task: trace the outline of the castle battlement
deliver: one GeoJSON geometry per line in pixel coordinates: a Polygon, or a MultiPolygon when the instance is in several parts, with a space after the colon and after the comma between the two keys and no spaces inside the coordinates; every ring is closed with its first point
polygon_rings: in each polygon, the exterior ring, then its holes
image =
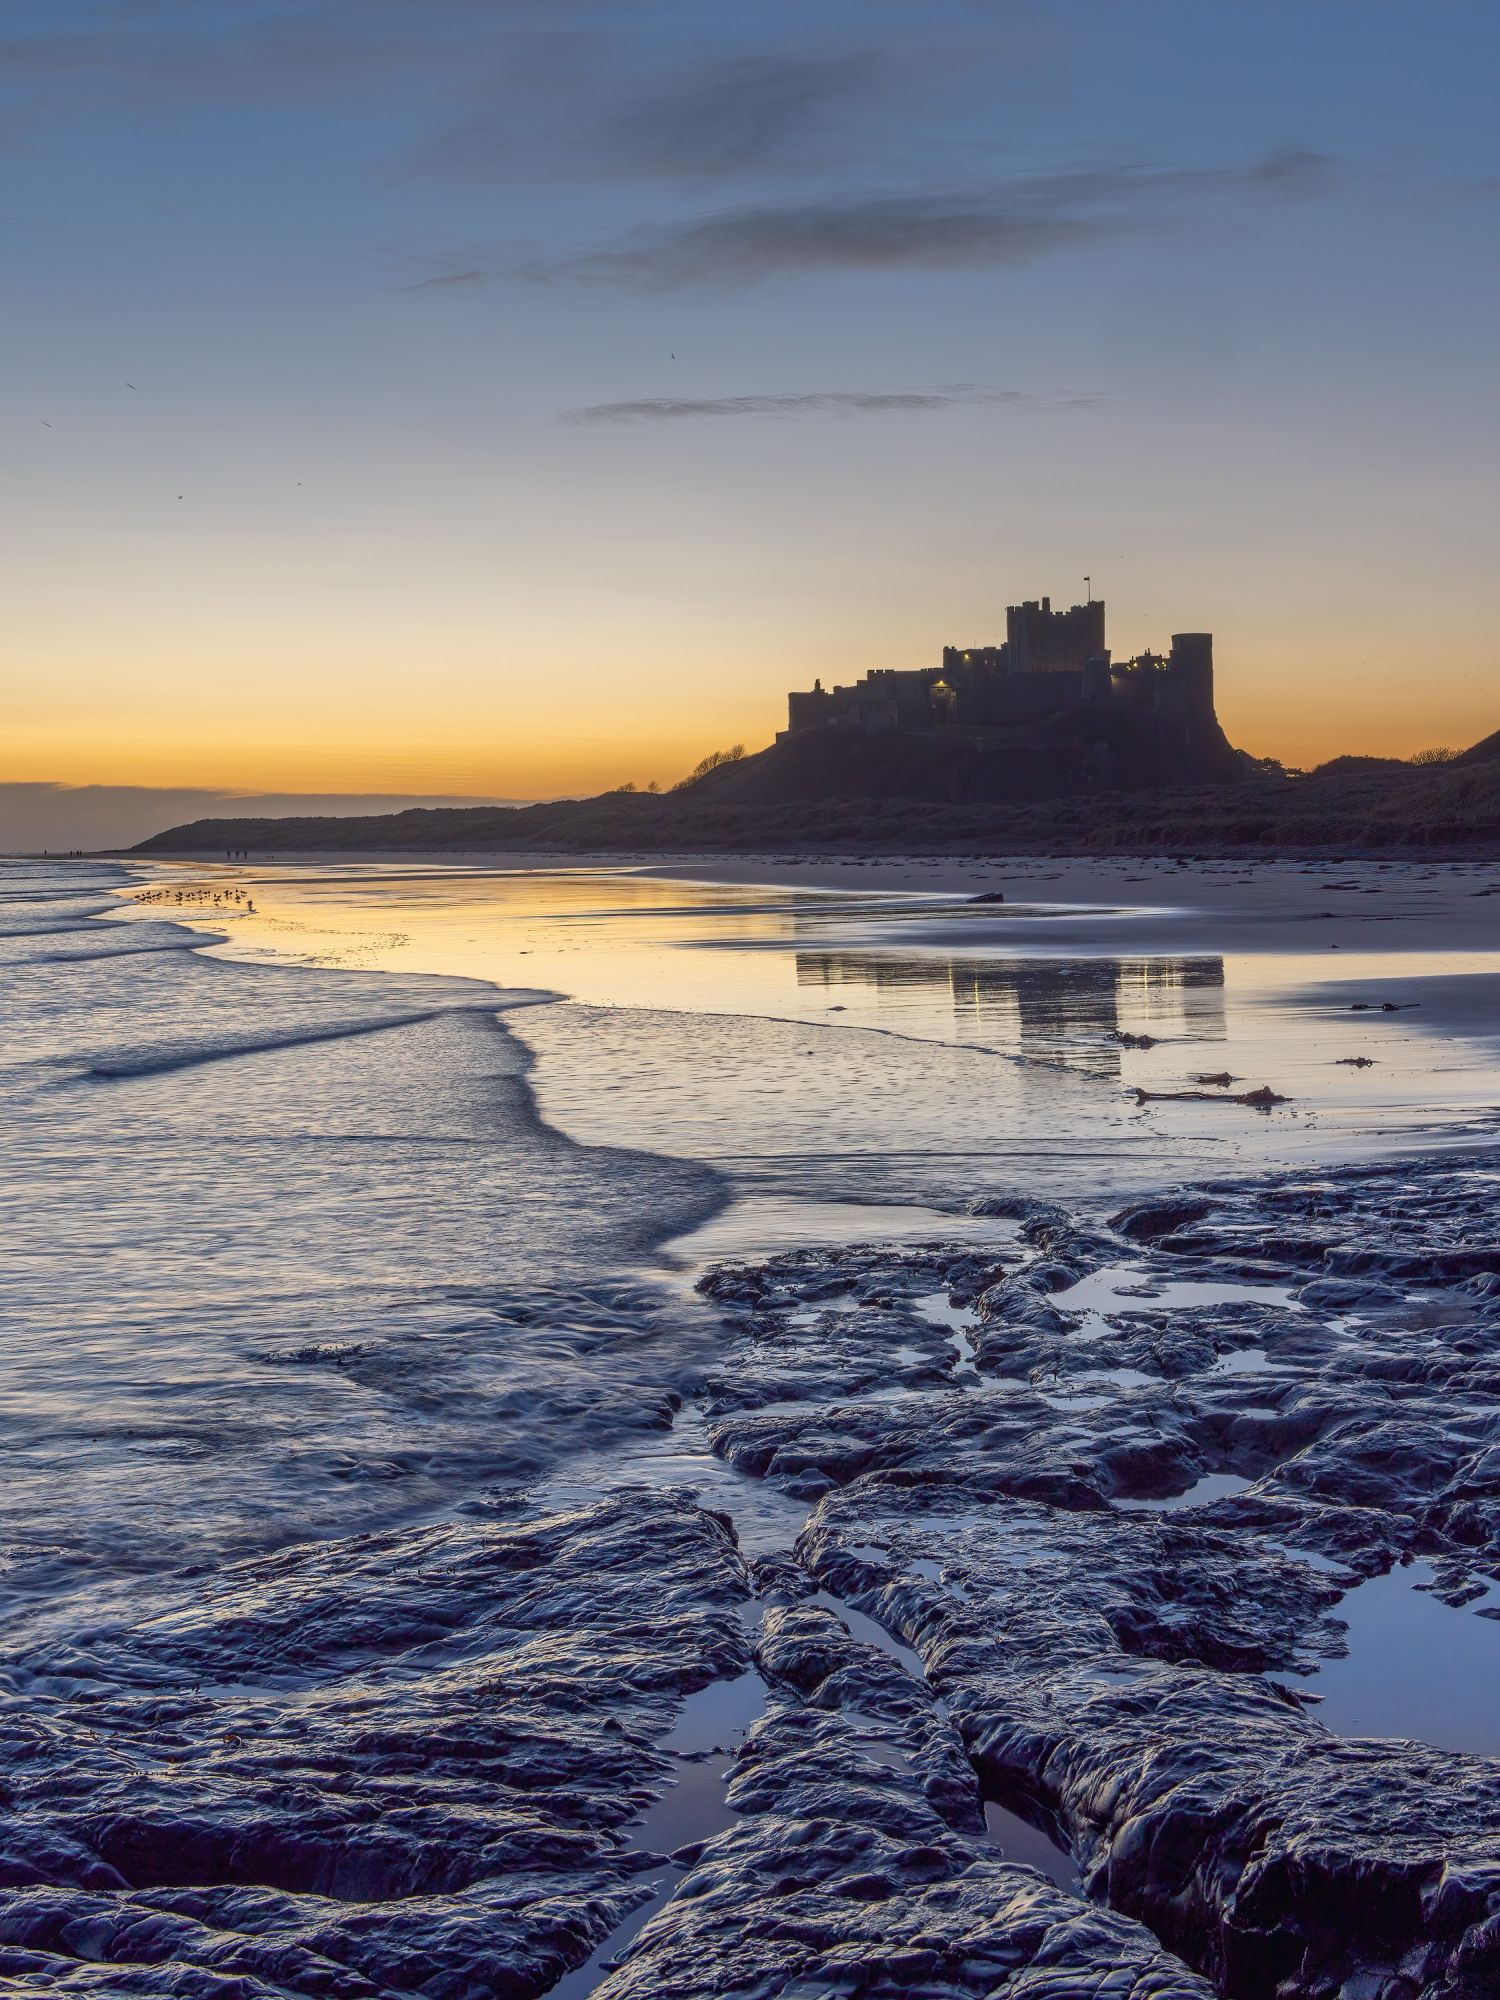
{"type": "Polygon", "coordinates": [[[1007,608],[1005,642],[971,647],[944,646],[937,667],[874,670],[853,684],[790,693],[787,735],[827,726],[864,730],[927,730],[963,726],[979,729],[1017,727],[1061,711],[1121,704],[1187,723],[1214,720],[1212,634],[1177,633],[1167,656],[1148,652],[1130,660],[1114,661],[1106,643],[1105,601],[1096,598],[1057,612],[1045,597],[1007,608]]]}

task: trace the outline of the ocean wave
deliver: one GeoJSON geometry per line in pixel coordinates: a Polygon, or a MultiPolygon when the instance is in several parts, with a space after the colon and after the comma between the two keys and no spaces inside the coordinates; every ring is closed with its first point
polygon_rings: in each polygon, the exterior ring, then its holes
{"type": "MultiPolygon", "coordinates": [[[[716,1172],[632,1148],[579,1146],[541,1121],[526,1078],[532,1058],[504,1024],[510,1010],[549,1005],[554,995],[471,980],[222,961],[196,935],[111,901],[109,913],[52,917],[77,945],[0,966],[7,1007],[6,1152],[0,1163],[0,1239],[9,1278],[0,1313],[6,1368],[0,1406],[0,1539],[11,1553],[0,1597],[57,1599],[86,1576],[92,1584],[425,1517],[486,1489],[510,1489],[575,1451],[665,1424],[699,1364],[710,1322],[699,1307],[637,1272],[656,1244],[714,1214],[725,1198],[716,1172]]],[[[66,863],[48,881],[0,867],[0,912],[19,895],[66,904],[66,863]]]]}

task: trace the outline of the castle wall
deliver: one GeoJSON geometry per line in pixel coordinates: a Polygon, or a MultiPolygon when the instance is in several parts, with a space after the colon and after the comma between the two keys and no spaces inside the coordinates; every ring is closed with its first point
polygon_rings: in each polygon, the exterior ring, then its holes
{"type": "Polygon", "coordinates": [[[1089,704],[1107,703],[1113,696],[1113,685],[1110,654],[1106,651],[1087,660],[1082,677],[1082,699],[1089,704]]]}
{"type": "Polygon", "coordinates": [[[1169,658],[1147,653],[1132,661],[1112,664],[1105,642],[1105,604],[1099,599],[1056,613],[1045,598],[1008,608],[1006,644],[965,649],[945,645],[940,669],[876,670],[851,686],[796,692],[788,696],[788,734],[831,724],[859,730],[925,730],[967,725],[979,729],[1021,725],[1070,708],[1119,704],[1154,713],[1191,736],[1199,723],[1215,726],[1212,635],[1200,632],[1175,634],[1169,658]]]}
{"type": "Polygon", "coordinates": [[[996,726],[1022,723],[1079,704],[1083,698],[1082,675],[1054,671],[1007,675],[986,681],[978,680],[958,690],[957,718],[960,722],[996,726]]]}
{"type": "Polygon", "coordinates": [[[992,675],[1005,672],[1010,664],[1007,645],[966,648],[945,645],[942,654],[942,665],[945,675],[975,673],[992,675]]]}
{"type": "Polygon", "coordinates": [[[818,683],[812,691],[793,691],[788,694],[788,730],[793,732],[818,726],[829,719],[833,696],[818,683]]]}

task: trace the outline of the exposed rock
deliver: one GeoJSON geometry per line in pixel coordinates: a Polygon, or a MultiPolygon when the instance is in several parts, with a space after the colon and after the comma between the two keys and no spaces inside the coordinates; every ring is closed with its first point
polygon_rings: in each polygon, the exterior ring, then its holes
{"type": "Polygon", "coordinates": [[[1340,1593],[1327,1577],[1217,1530],[1161,1523],[1053,1522],[1039,1509],[1000,1508],[983,1524],[970,1502],[886,1492],[874,1556],[870,1502],[851,1492],[822,1509],[804,1544],[812,1568],[919,1648],[930,1677],[951,1708],[984,1783],[1019,1806],[1060,1821],[1086,1864],[1089,1893],[1136,1915],[1229,1995],[1480,1995],[1500,1971],[1500,1815],[1495,1762],[1398,1742],[1340,1742],[1264,1671],[1295,1666],[1302,1648],[1329,1644],[1327,1609],[1340,1593]],[[940,1587],[910,1574],[918,1559],[942,1566],[940,1587]]]}
{"type": "MultiPolygon", "coordinates": [[[[1317,1718],[1317,1664],[1342,1652],[1341,1598],[1356,1584],[1418,1554],[1432,1565],[1431,1594],[1454,1608],[1477,1603],[1500,1574],[1500,1234],[1490,1171],[1458,1164],[1192,1190],[1116,1214],[1112,1235],[1053,1213],[1023,1223],[1021,1257],[974,1294],[968,1355],[946,1361],[947,1385],[718,1412],[714,1448],[739,1468],[817,1502],[798,1552],[820,1585],[917,1651],[990,1797],[1066,1838],[1085,1866],[1090,1896],[1137,1917],[1233,2000],[1472,2000],[1500,1989],[1500,1761],[1400,1740],[1344,1742],[1317,1718]],[[1114,1259],[1089,1312],[1069,1307],[1072,1279],[1114,1259]],[[1183,1277],[1225,1293],[1185,1308],[1172,1289],[1183,1277]]],[[[860,1261],[859,1283],[908,1309],[933,1288],[940,1251],[860,1261]]],[[[773,1309],[744,1328],[750,1348],[775,1340],[773,1309]]],[[[954,1270],[974,1284],[972,1253],[952,1252],[954,1270]]]]}
{"type": "Polygon", "coordinates": [[[1235,1103],[1265,1109],[1290,1101],[1286,1097],[1275,1092],[1268,1086],[1262,1086],[1247,1092],[1223,1094],[1217,1091],[1196,1090],[1154,1091],[1136,1087],[1133,1094],[1138,1105],[1153,1101],[1177,1101],[1235,1103]]]}
{"type": "Polygon", "coordinates": [[[6,1656],[7,1677],[30,1695],[0,1726],[6,1817],[0,1836],[0,1976],[24,1989],[230,1996],[534,1996],[585,1957],[643,1895],[650,1859],[623,1832],[674,1769],[659,1747],[684,1694],[749,1666],[748,1642],[735,1609],[749,1588],[730,1533],[719,1518],[669,1495],[640,1493],[522,1525],[487,1521],[300,1546],[202,1578],[191,1603],[96,1631],[81,1645],[41,1637],[6,1656]]]}
{"type": "Polygon", "coordinates": [[[1163,1950],[1145,1928],[1080,1902],[1025,1866],[1006,1861],[985,1836],[977,1781],[955,1730],[926,1687],[881,1650],[858,1641],[825,1609],[769,1612],[759,1656],[773,1699],[737,1757],[728,1796],[744,1823],[688,1855],[690,1872],[597,1992],[598,2000],[712,2000],[837,1992],[953,2000],[969,1995],[1061,2000],[1209,2000],[1210,1989],[1163,1950]]]}
{"type": "Polygon", "coordinates": [[[1111,1226],[1133,1241],[1149,1242],[1202,1219],[1213,1211],[1213,1202],[1206,1198],[1179,1197],[1174,1199],[1141,1203],[1110,1217],[1111,1226]]]}
{"type": "Polygon", "coordinates": [[[1500,1761],[1400,1740],[1342,1741],[1318,1716],[1319,1673],[1345,1649],[1345,1593],[1418,1555],[1447,1618],[1484,1616],[1500,1563],[1500,1224],[1490,1170],[1443,1165],[1183,1190],[1099,1221],[1019,1198],[983,1198],[1017,1225],[998,1245],[801,1251],[705,1279],[726,1326],[702,1399],[713,1448],[731,1466],[809,1503],[801,1539],[744,1561],[724,1517],[660,1488],[529,1519],[517,1500],[445,1525],[301,1546],[182,1581],[144,1584],[80,1640],[14,1621],[3,1672],[23,1698],[0,1713],[0,1978],[18,1991],[179,1995],[184,2000],[533,2000],[574,1968],[601,2000],[780,2000],[831,1993],[999,2000],[1479,2000],[1500,1990],[1500,1761]],[[681,1735],[698,1702],[726,1689],[754,1696],[749,1734],[681,1735]],[[1090,1899],[1069,1894],[1067,1849],[1090,1899]]]}

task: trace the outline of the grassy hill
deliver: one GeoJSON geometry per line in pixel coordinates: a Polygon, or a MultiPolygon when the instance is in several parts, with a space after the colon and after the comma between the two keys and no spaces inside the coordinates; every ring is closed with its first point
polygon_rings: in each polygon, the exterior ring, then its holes
{"type": "Polygon", "coordinates": [[[778,851],[857,849],[862,852],[1406,852],[1500,855],[1500,735],[1499,731],[1450,762],[1422,765],[1372,758],[1343,757],[1306,774],[1282,775],[1249,769],[1234,783],[1079,793],[1013,804],[897,793],[883,785],[875,795],[840,789],[869,775],[824,767],[823,792],[753,782],[759,758],[726,764],[686,787],[664,794],[620,793],[513,808],[424,809],[362,818],[210,819],[171,828],[132,850],[144,854],[220,857],[233,848],[257,857],[400,850],[414,853],[778,851]]]}

